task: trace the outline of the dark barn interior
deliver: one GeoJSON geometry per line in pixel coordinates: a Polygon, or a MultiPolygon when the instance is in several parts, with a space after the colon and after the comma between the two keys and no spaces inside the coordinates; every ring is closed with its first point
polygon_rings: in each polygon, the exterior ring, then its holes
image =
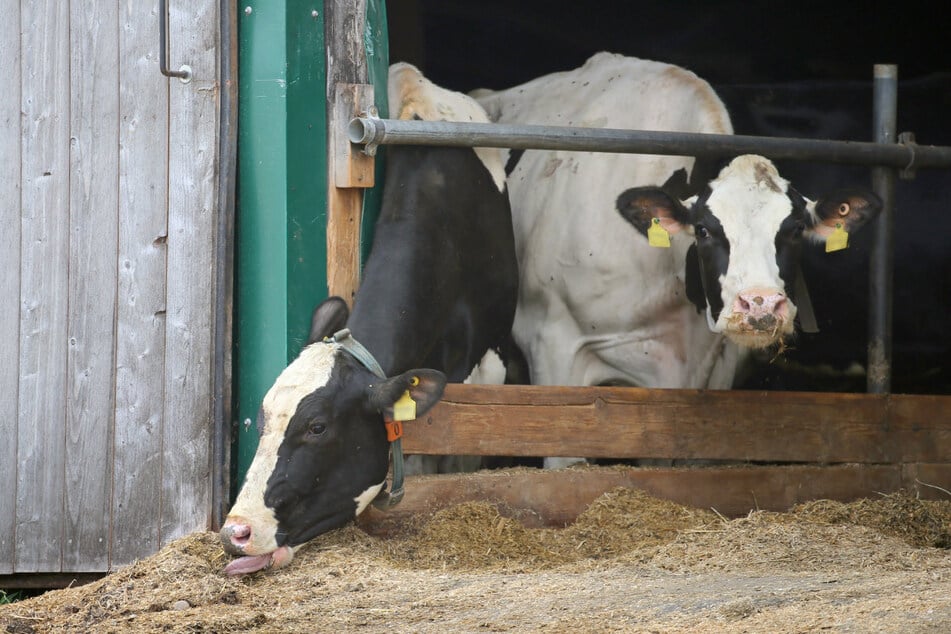
{"type": "MultiPolygon", "coordinates": [[[[477,88],[506,88],[544,74],[578,67],[592,54],[602,50],[678,64],[700,75],[715,87],[729,108],[737,134],[872,141],[872,76],[874,64],[897,64],[899,77],[898,130],[915,132],[917,143],[951,146],[951,48],[933,3],[916,1],[894,4],[804,0],[794,2],[702,1],[565,3],[530,0],[402,0],[388,4],[391,61],[412,61],[436,83],[464,92],[477,88]]],[[[946,170],[919,170],[915,179],[897,181],[891,392],[951,394],[951,237],[951,174],[946,170]]],[[[844,253],[824,254],[819,248],[807,249],[803,270],[815,309],[820,332],[800,335],[779,359],[762,358],[741,388],[865,392],[866,376],[854,369],[867,358],[868,257],[873,231],[858,233],[844,253]]],[[[870,184],[870,169],[796,161],[776,161],[781,172],[811,198],[832,182],[870,184]]]]}
{"type": "Polygon", "coordinates": [[[908,79],[951,69],[945,30],[932,2],[875,3],[805,0],[795,2],[674,0],[669,2],[620,1],[591,3],[527,0],[400,0],[388,4],[391,59],[416,63],[437,83],[462,92],[477,87],[504,88],[549,72],[579,67],[592,53],[603,50],[674,63],[690,69],[714,84],[831,79],[840,80],[869,80],[873,63],[899,64],[900,77],[908,79]]]}

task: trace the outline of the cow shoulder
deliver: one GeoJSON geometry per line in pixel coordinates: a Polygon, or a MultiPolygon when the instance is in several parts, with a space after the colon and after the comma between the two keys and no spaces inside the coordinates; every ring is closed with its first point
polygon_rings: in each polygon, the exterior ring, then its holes
{"type": "MultiPolygon", "coordinates": [[[[391,65],[388,79],[389,105],[391,116],[401,120],[443,121],[488,123],[489,119],[483,107],[474,99],[467,95],[440,87],[430,81],[414,65],[404,62],[391,65]]],[[[503,192],[505,185],[505,154],[499,148],[475,148],[475,152],[491,175],[498,190],[503,192]]]]}

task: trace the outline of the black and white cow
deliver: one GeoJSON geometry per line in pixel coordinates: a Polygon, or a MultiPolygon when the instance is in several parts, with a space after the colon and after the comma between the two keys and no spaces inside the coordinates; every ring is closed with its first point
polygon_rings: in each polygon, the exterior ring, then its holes
{"type": "MultiPolygon", "coordinates": [[[[897,179],[895,191],[893,336],[892,391],[910,393],[951,393],[951,331],[946,322],[951,309],[951,217],[951,172],[945,169],[919,169],[913,179],[897,179]]],[[[802,333],[780,360],[760,359],[741,386],[751,389],[787,389],[821,391],[865,391],[868,338],[869,255],[875,231],[857,233],[846,250],[826,254],[820,245],[804,244],[802,270],[812,297],[818,332],[802,333]]],[[[737,134],[846,140],[872,139],[872,81],[799,81],[795,82],[717,86],[717,92],[728,107],[737,134]]],[[[913,131],[921,144],[951,146],[951,120],[946,114],[951,105],[951,73],[942,73],[898,82],[898,131],[913,131]]],[[[869,168],[843,165],[820,165],[799,161],[776,161],[783,174],[809,191],[821,191],[841,182],[869,182],[869,168]]]]}
{"type": "MultiPolygon", "coordinates": [[[[719,171],[688,157],[528,150],[508,162],[515,165],[508,178],[520,272],[519,300],[512,334],[528,359],[532,383],[550,385],[623,385],[676,388],[731,388],[739,364],[749,349],[776,346],[793,334],[797,308],[793,292],[803,242],[824,242],[838,224],[836,240],[859,227],[878,211],[881,203],[870,191],[840,190],[813,202],[796,191],[765,157],[749,155],[735,158],[719,171]]],[[[503,91],[475,93],[491,118],[497,122],[730,134],[733,130],[726,108],[708,84],[689,71],[667,64],[599,52],[576,70],[549,75],[503,91]]],[[[546,461],[549,467],[565,461],[546,461]]]]}
{"type": "MultiPolygon", "coordinates": [[[[383,201],[363,279],[349,317],[343,300],[333,297],[315,310],[309,346],[283,371],[265,397],[259,418],[260,443],[244,484],[219,534],[227,552],[242,556],[225,568],[228,574],[242,574],[289,563],[296,548],[316,536],[354,519],[383,489],[389,466],[389,445],[383,419],[408,390],[420,416],[439,400],[446,381],[463,382],[479,365],[480,382],[504,382],[504,368],[493,352],[509,336],[517,297],[517,269],[501,151],[489,149],[406,147],[387,147],[383,201]],[[375,358],[387,378],[382,380],[366,366],[373,364],[334,340],[321,340],[345,325],[375,358]]],[[[409,64],[395,64],[389,72],[390,115],[404,119],[487,121],[484,111],[469,97],[435,87],[409,64]]]]}

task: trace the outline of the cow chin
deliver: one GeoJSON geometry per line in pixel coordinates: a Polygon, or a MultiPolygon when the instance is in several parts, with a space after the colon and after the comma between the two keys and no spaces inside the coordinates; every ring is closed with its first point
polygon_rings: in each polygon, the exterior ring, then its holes
{"type": "Polygon", "coordinates": [[[730,341],[743,348],[754,349],[765,349],[775,347],[782,348],[786,339],[794,333],[794,325],[792,321],[787,319],[775,319],[758,322],[749,320],[742,315],[734,314],[729,318],[723,332],[730,341]]]}

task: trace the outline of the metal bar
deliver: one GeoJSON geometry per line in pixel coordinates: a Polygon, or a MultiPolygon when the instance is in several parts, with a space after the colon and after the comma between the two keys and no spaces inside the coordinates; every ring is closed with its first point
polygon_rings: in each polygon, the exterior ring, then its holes
{"type": "Polygon", "coordinates": [[[750,153],[762,154],[774,159],[818,160],[825,162],[910,169],[951,167],[951,147],[895,144],[885,145],[870,142],[838,141],[770,137],[552,126],[381,119],[369,117],[351,119],[347,133],[351,142],[365,145],[367,153],[373,154],[377,145],[427,145],[469,147],[486,147],[696,156],[725,156],[750,153]]]}
{"type": "MultiPolygon", "coordinates": [[[[885,393],[890,391],[892,351],[892,317],[894,238],[894,214],[896,171],[893,167],[878,166],[872,169],[872,185],[875,192],[883,201],[884,207],[876,220],[874,240],[870,255],[869,272],[869,312],[867,392],[872,393],[885,393]]],[[[897,67],[893,65],[874,65],[873,105],[873,138],[877,143],[888,144],[895,142],[897,127],[897,67]]]]}
{"type": "Polygon", "coordinates": [[[192,71],[188,65],[182,65],[178,71],[173,71],[169,70],[167,62],[167,0],[160,0],[159,5],[159,52],[160,70],[163,75],[167,77],[175,77],[180,79],[184,83],[191,81],[192,71]]]}

